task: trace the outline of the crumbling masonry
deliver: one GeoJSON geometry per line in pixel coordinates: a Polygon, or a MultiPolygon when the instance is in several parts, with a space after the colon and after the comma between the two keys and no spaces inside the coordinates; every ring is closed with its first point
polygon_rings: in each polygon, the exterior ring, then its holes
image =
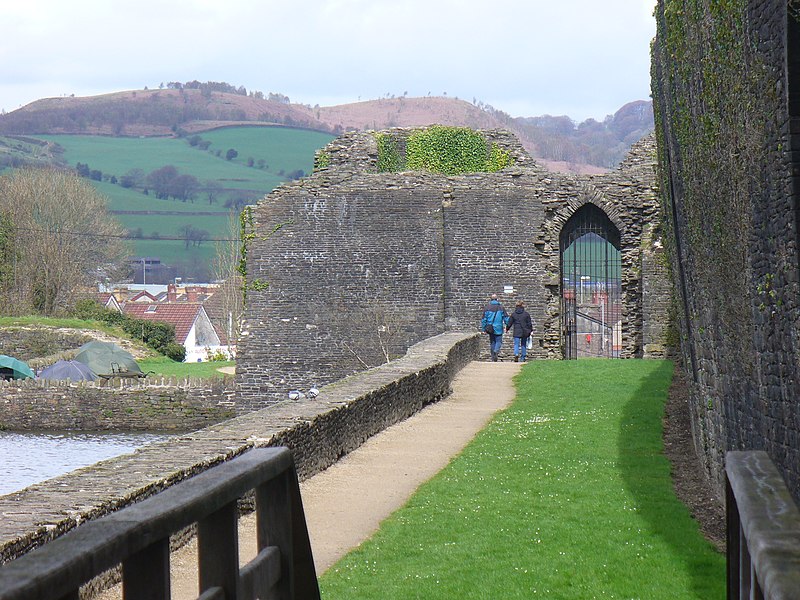
{"type": "MultiPolygon", "coordinates": [[[[313,176],[280,187],[256,205],[247,253],[248,288],[244,330],[237,360],[237,404],[254,409],[285,398],[288,391],[326,384],[400,354],[414,342],[450,330],[475,331],[488,295],[495,292],[509,309],[518,297],[525,301],[534,321],[532,358],[561,358],[564,354],[559,237],[565,224],[580,208],[592,203],[604,213],[619,233],[621,265],[620,357],[662,356],[670,291],[659,239],[660,231],[655,184],[655,151],[653,138],[640,140],[617,170],[597,177],[548,172],[536,164],[509,132],[494,130],[480,132],[489,144],[495,144],[511,155],[514,164],[498,172],[452,176],[416,171],[378,173],[378,147],[374,132],[348,133],[328,144],[313,176]]],[[[409,130],[391,130],[387,133],[402,141],[409,130]]]]}

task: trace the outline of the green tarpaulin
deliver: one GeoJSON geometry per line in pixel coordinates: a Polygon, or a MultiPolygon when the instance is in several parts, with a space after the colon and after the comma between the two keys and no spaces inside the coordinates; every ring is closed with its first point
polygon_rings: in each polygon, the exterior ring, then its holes
{"type": "Polygon", "coordinates": [[[34,374],[27,364],[15,358],[5,355],[0,355],[0,378],[5,379],[18,379],[33,378],[34,374]]]}
{"type": "Polygon", "coordinates": [[[97,375],[104,378],[117,377],[145,377],[132,355],[115,344],[108,342],[93,341],[82,345],[74,359],[85,364],[97,375]]]}

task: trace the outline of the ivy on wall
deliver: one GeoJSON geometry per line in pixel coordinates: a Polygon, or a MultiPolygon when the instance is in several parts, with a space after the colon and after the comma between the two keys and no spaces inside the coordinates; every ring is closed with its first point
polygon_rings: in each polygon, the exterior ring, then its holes
{"type": "Polygon", "coordinates": [[[330,165],[330,159],[331,161],[330,153],[325,150],[319,150],[315,153],[315,157],[313,171],[316,172],[320,170],[328,168],[330,165]]]}
{"type": "Polygon", "coordinates": [[[407,138],[404,153],[396,136],[386,133],[376,133],[376,141],[378,148],[378,172],[397,172],[403,170],[421,170],[449,175],[479,172],[495,172],[510,166],[513,162],[509,152],[504,150],[494,143],[489,145],[483,135],[476,131],[463,127],[435,126],[414,131],[407,138]]]}
{"type": "Polygon", "coordinates": [[[378,147],[378,172],[398,172],[403,170],[406,165],[404,155],[400,152],[398,141],[395,136],[387,133],[380,132],[375,135],[376,142],[378,147]]]}
{"type": "Polygon", "coordinates": [[[774,78],[756,50],[758,41],[747,27],[748,0],[661,0],[656,12],[658,32],[653,51],[653,92],[655,103],[662,199],[673,261],[682,260],[691,302],[685,313],[691,322],[684,325],[699,331],[703,317],[717,320],[712,334],[724,337],[751,328],[754,289],[749,258],[754,212],[759,198],[767,195],[765,143],[777,135],[773,128],[779,105],[774,78]],[[683,253],[676,257],[674,225],[679,226],[683,253]],[[699,305],[707,308],[703,315],[699,305]]]}
{"type": "MultiPolygon", "coordinates": [[[[236,270],[241,275],[243,283],[242,288],[243,300],[246,304],[248,290],[261,291],[268,289],[269,285],[268,281],[260,278],[254,278],[248,281],[247,272],[247,262],[249,250],[251,245],[257,238],[255,231],[255,224],[253,216],[253,210],[251,206],[246,206],[240,214],[240,236],[241,240],[240,251],[240,259],[236,270]]],[[[285,225],[293,224],[291,220],[287,222],[276,225],[268,235],[260,238],[262,241],[268,239],[285,225]]]]}

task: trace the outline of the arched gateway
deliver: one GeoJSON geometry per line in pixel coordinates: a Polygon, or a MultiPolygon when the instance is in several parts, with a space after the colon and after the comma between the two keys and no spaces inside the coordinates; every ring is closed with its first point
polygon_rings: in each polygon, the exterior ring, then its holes
{"type": "Polygon", "coordinates": [[[621,246],[620,232],[603,211],[594,204],[587,203],[574,214],[565,225],[560,235],[561,309],[565,359],[575,359],[581,357],[619,357],[622,345],[622,313],[621,246]]]}
{"type": "MultiPolygon", "coordinates": [[[[506,165],[497,172],[475,172],[452,176],[405,168],[407,147],[418,130],[396,129],[383,132],[346,133],[319,152],[314,175],[280,187],[254,207],[247,265],[248,279],[269,285],[250,285],[237,364],[238,406],[252,408],[286,398],[287,391],[322,385],[400,354],[417,341],[450,330],[476,331],[481,309],[492,292],[509,308],[523,298],[534,321],[532,359],[582,356],[581,351],[623,358],[660,355],[670,289],[661,267],[654,165],[654,141],[648,137],[637,144],[619,168],[600,177],[553,173],[539,167],[508,131],[479,131],[486,145],[487,163],[506,165]],[[565,336],[569,317],[576,323],[565,336]]],[[[508,357],[509,339],[500,355],[508,357]]]]}

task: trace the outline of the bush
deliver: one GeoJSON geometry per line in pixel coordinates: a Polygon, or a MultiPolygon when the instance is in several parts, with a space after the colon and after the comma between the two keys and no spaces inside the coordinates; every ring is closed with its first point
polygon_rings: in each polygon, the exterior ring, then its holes
{"type": "Polygon", "coordinates": [[[186,353],[185,347],[181,345],[174,342],[171,342],[165,346],[162,353],[166,356],[177,362],[184,362],[186,353]]]}
{"type": "Polygon", "coordinates": [[[207,357],[207,361],[212,362],[225,362],[231,360],[231,359],[225,351],[221,349],[212,350],[212,349],[207,347],[206,350],[207,357]]]}

